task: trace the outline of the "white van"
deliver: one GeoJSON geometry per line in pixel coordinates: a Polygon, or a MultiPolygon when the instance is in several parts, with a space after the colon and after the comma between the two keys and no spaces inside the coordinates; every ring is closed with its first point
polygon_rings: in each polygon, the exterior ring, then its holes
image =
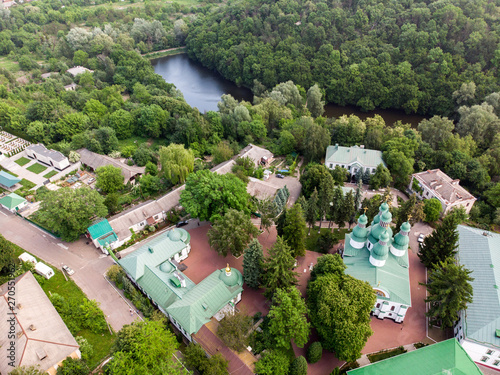
{"type": "Polygon", "coordinates": [[[37,262],[36,258],[29,254],[25,252],[18,257],[18,259],[24,262],[29,262],[36,266],[37,262]]]}
{"type": "Polygon", "coordinates": [[[47,279],[50,279],[53,275],[54,277],[54,271],[48,266],[41,262],[38,262],[34,268],[35,272],[44,277],[47,279]]]}

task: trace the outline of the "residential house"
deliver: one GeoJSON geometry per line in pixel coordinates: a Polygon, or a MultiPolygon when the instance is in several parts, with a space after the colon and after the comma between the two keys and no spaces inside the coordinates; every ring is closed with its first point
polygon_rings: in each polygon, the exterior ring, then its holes
{"type": "Polygon", "coordinates": [[[70,165],[68,158],[64,156],[61,152],[56,151],[47,149],[43,144],[37,144],[29,146],[25,149],[27,156],[40,162],[46,165],[53,167],[58,170],[62,170],[66,168],[70,165]]]}
{"type": "Polygon", "coordinates": [[[375,305],[372,310],[372,314],[380,319],[389,318],[398,323],[402,323],[408,310],[411,306],[411,299],[409,275],[408,246],[411,227],[408,221],[402,224],[399,232],[394,236],[391,228],[392,216],[386,202],[380,206],[379,212],[372,222],[370,227],[366,226],[368,221],[365,214],[360,216],[357,224],[352,233],[346,234],[343,256],[347,268],[346,273],[360,280],[367,281],[373,288],[377,297],[375,305]]]}
{"type": "Polygon", "coordinates": [[[88,235],[92,241],[95,247],[100,249],[103,253],[108,254],[108,248],[114,249],[118,243],[118,238],[116,234],[110,225],[107,219],[100,219],[95,222],[87,229],[88,235]]]}
{"type": "Polygon", "coordinates": [[[366,149],[362,146],[343,147],[343,146],[336,145],[327,147],[325,158],[325,166],[330,169],[334,169],[337,165],[348,170],[352,177],[361,169],[364,173],[367,169],[370,174],[374,174],[378,165],[386,165],[382,158],[382,152],[377,150],[366,149]]]}
{"type": "Polygon", "coordinates": [[[5,171],[1,170],[0,173],[0,187],[9,190],[15,185],[21,181],[21,179],[10,174],[5,171]]]}
{"type": "Polygon", "coordinates": [[[442,208],[442,213],[445,214],[452,209],[456,207],[463,207],[468,215],[476,199],[472,194],[459,185],[459,179],[454,180],[439,169],[435,169],[413,174],[410,182],[409,189],[415,193],[421,199],[427,199],[436,198],[441,202],[442,208]]]}
{"type": "Polygon", "coordinates": [[[124,163],[119,160],[112,158],[108,156],[95,153],[86,149],[80,149],[76,152],[78,152],[80,156],[80,162],[95,171],[99,167],[110,165],[121,169],[121,173],[124,178],[124,182],[126,185],[129,181],[133,181],[140,176],[145,173],[145,167],[131,166],[124,163]]]}
{"type": "Polygon", "coordinates": [[[430,345],[396,356],[391,357],[347,372],[348,375],[398,375],[402,374],[409,375],[436,375],[440,374],[483,375],[480,370],[457,340],[453,338],[430,345]]]}
{"type": "Polygon", "coordinates": [[[6,209],[13,213],[17,212],[18,211],[27,205],[28,203],[26,199],[14,193],[11,193],[6,196],[0,199],[0,206],[1,206],[6,209]]]}
{"type": "Polygon", "coordinates": [[[466,310],[460,312],[459,318],[454,327],[454,334],[472,359],[477,363],[499,371],[500,367],[500,255],[500,234],[460,225],[457,229],[459,236],[457,259],[459,263],[472,272],[470,276],[475,279],[471,282],[473,289],[473,302],[468,304],[466,310]]]}
{"type": "Polygon", "coordinates": [[[75,77],[80,74],[82,74],[86,72],[93,73],[94,71],[81,66],[75,66],[65,71],[75,77]]]}
{"type": "Polygon", "coordinates": [[[3,317],[0,321],[0,346],[3,352],[0,364],[0,373],[7,374],[18,366],[39,366],[40,370],[49,374],[55,375],[59,366],[67,357],[77,358],[81,357],[78,344],[31,272],[27,272],[14,280],[15,285],[11,285],[11,281],[0,286],[0,313],[3,317]],[[11,305],[9,297],[11,290],[15,290],[15,305],[11,305]],[[14,337],[10,337],[9,332],[13,332],[14,337]]]}
{"type": "Polygon", "coordinates": [[[154,303],[170,320],[173,324],[188,340],[192,342],[192,335],[199,331],[202,326],[210,321],[212,317],[222,319],[224,311],[231,310],[241,299],[243,280],[241,273],[237,270],[229,268],[214,271],[197,285],[181,272],[181,261],[187,258],[191,249],[189,233],[181,228],[175,228],[146,243],[137,250],[118,261],[129,277],[154,303]]]}

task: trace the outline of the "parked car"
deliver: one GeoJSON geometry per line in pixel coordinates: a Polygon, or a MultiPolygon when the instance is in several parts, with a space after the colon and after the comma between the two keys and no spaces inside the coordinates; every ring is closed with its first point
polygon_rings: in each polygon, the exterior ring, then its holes
{"type": "Polygon", "coordinates": [[[88,183],[89,185],[95,181],[95,179],[96,178],[92,177],[87,181],[87,185],[88,183]]]}
{"type": "Polygon", "coordinates": [[[63,265],[62,268],[67,274],[71,276],[72,275],[74,274],[74,270],[73,270],[69,267],[65,265],[63,265]]]}
{"type": "Polygon", "coordinates": [[[286,176],[283,175],[281,174],[276,174],[276,177],[282,179],[286,176]]]}
{"type": "Polygon", "coordinates": [[[419,243],[423,243],[425,238],[425,235],[424,234],[420,234],[417,240],[419,243]]]}
{"type": "Polygon", "coordinates": [[[185,221],[179,221],[176,225],[177,228],[187,225],[189,221],[187,220],[183,220],[185,221]]]}

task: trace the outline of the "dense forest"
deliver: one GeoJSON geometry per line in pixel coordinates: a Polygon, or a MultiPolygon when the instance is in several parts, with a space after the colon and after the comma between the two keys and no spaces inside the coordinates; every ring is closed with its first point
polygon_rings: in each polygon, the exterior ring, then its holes
{"type": "Polygon", "coordinates": [[[497,69],[500,65],[499,32],[499,2],[482,0],[473,2],[461,0],[431,1],[413,1],[363,0],[358,1],[324,0],[250,0],[234,2],[222,10],[195,20],[186,40],[190,56],[238,84],[253,87],[255,79],[269,88],[283,81],[291,80],[306,88],[316,83],[325,91],[327,101],[341,105],[352,104],[367,110],[378,108],[398,108],[410,113],[452,115],[455,107],[451,93],[459,89],[463,83],[475,82],[478,100],[499,88],[497,69]]]}

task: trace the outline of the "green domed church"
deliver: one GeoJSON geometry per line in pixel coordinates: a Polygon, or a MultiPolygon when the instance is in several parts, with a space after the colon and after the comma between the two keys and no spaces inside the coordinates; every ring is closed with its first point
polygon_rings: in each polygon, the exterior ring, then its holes
{"type": "Polygon", "coordinates": [[[392,216],[387,203],[383,203],[379,208],[379,212],[372,221],[371,225],[367,228],[368,218],[364,213],[358,218],[358,222],[352,233],[346,234],[343,256],[347,268],[345,272],[360,280],[367,281],[373,288],[377,296],[376,303],[372,310],[372,314],[380,319],[390,318],[399,323],[403,322],[407,311],[411,304],[411,298],[409,278],[409,266],[408,257],[409,235],[412,226],[407,222],[402,224],[398,233],[394,236],[391,228],[392,216]]]}

